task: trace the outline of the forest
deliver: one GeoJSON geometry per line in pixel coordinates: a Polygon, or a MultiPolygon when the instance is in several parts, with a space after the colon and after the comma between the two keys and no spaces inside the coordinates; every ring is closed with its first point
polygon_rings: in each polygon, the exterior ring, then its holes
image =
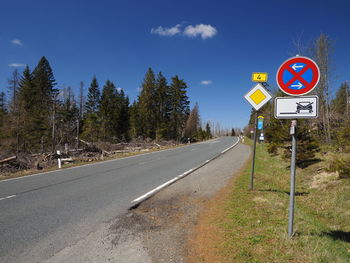
{"type": "Polygon", "coordinates": [[[189,138],[193,141],[210,139],[212,135],[210,123],[201,123],[198,103],[191,110],[189,98],[187,94],[188,87],[185,81],[176,75],[168,81],[160,71],[156,76],[150,67],[146,73],[141,86],[139,95],[136,100],[130,103],[129,98],[124,91],[108,79],[102,87],[94,75],[86,91],[81,81],[77,97],[71,87],[58,88],[53,71],[47,58],[43,56],[32,71],[27,65],[22,73],[16,69],[9,80],[8,92],[0,93],[0,148],[2,153],[35,153],[54,152],[66,145],[72,148],[79,148],[80,142],[87,142],[93,144],[98,142],[113,143],[129,142],[133,140],[160,140],[180,142],[189,138]]]}

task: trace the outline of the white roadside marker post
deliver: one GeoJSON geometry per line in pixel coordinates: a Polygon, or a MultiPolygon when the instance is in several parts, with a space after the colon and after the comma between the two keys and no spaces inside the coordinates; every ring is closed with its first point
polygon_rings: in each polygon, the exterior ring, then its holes
{"type": "Polygon", "coordinates": [[[61,162],[62,164],[61,159],[61,154],[59,150],[57,150],[58,160],[58,168],[61,169],[61,162]]]}

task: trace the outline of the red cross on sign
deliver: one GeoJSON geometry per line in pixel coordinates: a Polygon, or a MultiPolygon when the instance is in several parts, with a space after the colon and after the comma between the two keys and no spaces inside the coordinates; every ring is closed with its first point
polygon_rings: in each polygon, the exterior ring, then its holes
{"type": "Polygon", "coordinates": [[[311,59],[307,57],[298,56],[287,59],[280,67],[277,72],[276,79],[278,85],[281,90],[288,95],[297,96],[305,95],[314,89],[318,83],[320,78],[320,71],[316,63],[311,59]]]}

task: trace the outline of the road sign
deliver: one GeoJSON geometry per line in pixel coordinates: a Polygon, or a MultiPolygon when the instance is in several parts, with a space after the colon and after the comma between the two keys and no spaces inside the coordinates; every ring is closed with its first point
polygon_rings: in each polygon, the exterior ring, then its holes
{"type": "Polygon", "coordinates": [[[301,97],[275,97],[275,117],[278,119],[295,119],[318,118],[318,96],[305,96],[301,97]]]}
{"type": "Polygon", "coordinates": [[[262,130],[263,129],[263,125],[264,117],[262,116],[258,116],[258,128],[257,126],[258,130],[262,130]]]}
{"type": "Polygon", "coordinates": [[[314,89],[318,83],[320,78],[320,71],[316,63],[311,59],[307,57],[297,56],[289,59],[282,63],[277,72],[276,79],[278,85],[281,90],[288,95],[297,96],[305,95],[314,89]]]}
{"type": "Polygon", "coordinates": [[[267,82],[268,78],[268,74],[266,73],[261,73],[255,72],[253,73],[252,74],[252,81],[255,82],[267,82]]]}
{"type": "Polygon", "coordinates": [[[269,101],[272,97],[266,89],[259,83],[244,96],[247,101],[251,104],[256,111],[257,111],[269,101]]]}
{"type": "Polygon", "coordinates": [[[261,133],[259,139],[260,141],[264,141],[264,135],[265,134],[261,133]]]}

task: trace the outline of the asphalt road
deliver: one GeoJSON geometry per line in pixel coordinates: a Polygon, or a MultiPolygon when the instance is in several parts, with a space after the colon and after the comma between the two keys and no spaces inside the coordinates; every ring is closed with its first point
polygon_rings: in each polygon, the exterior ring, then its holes
{"type": "Polygon", "coordinates": [[[39,262],[50,257],[64,248],[72,245],[92,232],[99,224],[107,222],[117,216],[125,213],[133,200],[160,185],[215,156],[236,142],[238,138],[228,137],[223,137],[218,139],[206,142],[173,149],[78,167],[0,182],[0,262],[39,262]]]}

